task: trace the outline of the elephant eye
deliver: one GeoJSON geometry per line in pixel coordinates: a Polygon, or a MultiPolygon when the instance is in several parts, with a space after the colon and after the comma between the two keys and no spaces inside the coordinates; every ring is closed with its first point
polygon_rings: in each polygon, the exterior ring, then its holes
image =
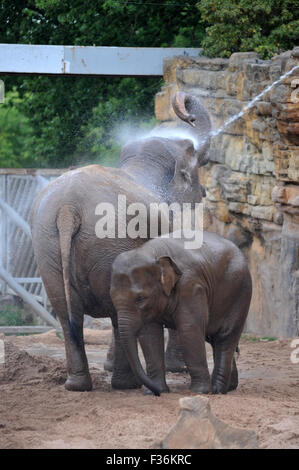
{"type": "Polygon", "coordinates": [[[141,307],[145,304],[148,299],[148,298],[141,295],[138,295],[136,299],[135,298],[135,303],[140,307],[141,307]]]}
{"type": "Polygon", "coordinates": [[[190,183],[192,183],[192,180],[191,175],[187,170],[183,169],[181,169],[181,173],[184,179],[190,183]]]}

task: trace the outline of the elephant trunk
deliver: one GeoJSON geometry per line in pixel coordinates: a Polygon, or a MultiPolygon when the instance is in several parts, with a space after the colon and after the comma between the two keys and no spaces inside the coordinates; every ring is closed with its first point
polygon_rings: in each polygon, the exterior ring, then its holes
{"type": "Polygon", "coordinates": [[[172,105],[175,112],[180,119],[191,126],[190,130],[198,142],[198,147],[196,148],[196,152],[198,160],[198,165],[202,166],[207,163],[205,156],[210,144],[211,126],[211,122],[208,113],[202,105],[197,97],[181,92],[176,92],[173,98],[172,105]]]}
{"type": "Polygon", "coordinates": [[[139,329],[136,326],[136,321],[132,321],[126,316],[118,315],[118,326],[120,337],[121,343],[124,349],[131,367],[134,373],[139,380],[149,389],[157,396],[160,396],[160,390],[152,381],[146,374],[142,366],[138,355],[137,340],[137,333],[139,329]]]}

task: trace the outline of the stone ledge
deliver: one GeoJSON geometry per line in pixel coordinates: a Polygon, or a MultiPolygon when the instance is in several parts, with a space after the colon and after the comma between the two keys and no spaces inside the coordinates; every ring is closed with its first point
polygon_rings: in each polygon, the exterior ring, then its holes
{"type": "Polygon", "coordinates": [[[213,414],[210,407],[209,399],[200,396],[194,397],[187,397],[179,399],[180,411],[180,415],[178,421],[163,440],[159,447],[163,449],[254,449],[258,448],[257,436],[255,432],[238,428],[235,428],[216,418],[213,414]]]}

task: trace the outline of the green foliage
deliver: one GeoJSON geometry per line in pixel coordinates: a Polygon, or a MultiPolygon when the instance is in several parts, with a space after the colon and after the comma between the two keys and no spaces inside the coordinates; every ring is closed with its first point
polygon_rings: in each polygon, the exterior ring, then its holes
{"type": "MultiPolygon", "coordinates": [[[[15,85],[19,91],[21,100],[16,106],[21,113],[28,117],[33,133],[31,144],[34,148],[35,166],[63,167],[93,161],[118,161],[119,147],[113,140],[113,130],[118,121],[149,121],[154,114],[154,96],[162,82],[157,78],[140,78],[46,77],[39,77],[9,77],[5,79],[6,91],[15,85]]],[[[196,0],[190,0],[187,5],[181,1],[166,1],[161,3],[151,0],[131,2],[113,0],[96,0],[85,2],[80,0],[20,0],[2,0],[0,7],[0,43],[29,43],[36,44],[116,46],[139,47],[199,46],[204,30],[203,26],[199,26],[200,14],[196,6],[196,0]]],[[[25,167],[27,162],[20,155],[17,162],[25,167]]]]}
{"type": "Polygon", "coordinates": [[[268,342],[275,341],[279,338],[275,337],[259,336],[248,334],[243,333],[241,336],[242,341],[245,342],[268,342]]]}
{"type": "Polygon", "coordinates": [[[76,159],[78,163],[89,162],[100,162],[104,165],[117,166],[119,162],[119,156],[121,145],[121,139],[119,135],[120,129],[126,126],[129,120],[130,127],[141,129],[147,127],[153,127],[155,120],[151,117],[153,113],[151,109],[145,105],[146,101],[151,102],[153,96],[156,90],[156,79],[152,80],[152,86],[149,85],[149,79],[137,79],[125,78],[121,80],[117,79],[111,79],[107,89],[109,99],[98,104],[92,111],[92,115],[85,125],[81,129],[83,136],[76,150],[76,159]]]}
{"type": "Polygon", "coordinates": [[[270,337],[264,336],[260,338],[260,341],[264,342],[268,342],[275,341],[279,338],[275,337],[270,337]]]}
{"type": "Polygon", "coordinates": [[[197,4],[203,18],[207,25],[206,36],[203,41],[205,55],[214,56],[228,57],[234,52],[256,51],[261,58],[268,59],[279,51],[293,48],[298,40],[299,34],[299,0],[202,0],[197,4]]]}
{"type": "Polygon", "coordinates": [[[26,324],[26,321],[23,320],[22,310],[19,308],[15,306],[11,306],[7,305],[8,306],[2,306],[0,310],[0,326],[21,326],[26,324]]]}
{"type": "Polygon", "coordinates": [[[64,167],[75,163],[73,155],[82,136],[81,129],[82,124],[87,121],[92,112],[92,108],[97,102],[98,98],[101,94],[101,88],[99,82],[93,78],[59,77],[41,77],[25,78],[20,88],[24,94],[24,98],[19,106],[23,113],[28,116],[34,131],[33,144],[36,157],[36,166],[64,167]]]}
{"type": "Polygon", "coordinates": [[[6,93],[4,104],[0,104],[0,166],[7,167],[34,166],[33,148],[32,144],[33,134],[33,130],[29,120],[25,115],[20,112],[18,107],[21,102],[19,95],[14,86],[12,91],[6,93]]]}

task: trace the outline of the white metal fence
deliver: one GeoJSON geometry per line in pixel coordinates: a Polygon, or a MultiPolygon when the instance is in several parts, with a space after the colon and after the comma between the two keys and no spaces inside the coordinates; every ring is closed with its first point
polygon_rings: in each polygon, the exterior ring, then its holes
{"type": "MultiPolygon", "coordinates": [[[[32,245],[30,229],[28,224],[31,206],[36,195],[49,181],[58,176],[66,170],[28,170],[24,169],[16,170],[6,170],[0,169],[0,265],[1,269],[0,286],[0,294],[11,293],[19,295],[28,301],[28,293],[38,311],[37,301],[44,310],[45,320],[47,317],[46,312],[51,309],[34,257],[32,245]]],[[[42,317],[42,309],[40,313],[42,317]]]]}

